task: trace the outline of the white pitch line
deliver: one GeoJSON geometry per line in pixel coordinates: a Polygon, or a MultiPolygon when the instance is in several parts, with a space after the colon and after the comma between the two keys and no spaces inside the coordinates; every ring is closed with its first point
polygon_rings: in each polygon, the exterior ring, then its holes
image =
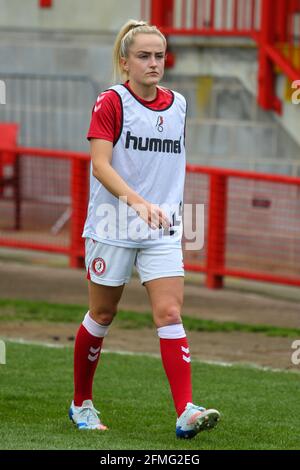
{"type": "MultiPolygon", "coordinates": [[[[193,358],[192,361],[193,362],[224,367],[230,367],[239,366],[247,368],[251,368],[256,370],[265,371],[287,373],[294,373],[299,374],[300,370],[290,369],[291,370],[274,368],[267,366],[262,366],[254,363],[242,362],[228,362],[222,361],[204,360],[197,358],[193,358]]],[[[12,343],[28,345],[33,345],[50,348],[59,349],[69,348],[73,348],[75,346],[72,344],[60,344],[50,343],[38,341],[32,341],[21,338],[6,338],[2,336],[1,337],[2,340],[8,343],[12,343]]],[[[160,354],[154,353],[148,353],[119,350],[112,350],[102,349],[101,353],[108,354],[110,353],[113,354],[132,356],[143,356],[160,359],[160,354]]]]}
{"type": "Polygon", "coordinates": [[[8,343],[12,343],[28,345],[34,345],[52,348],[57,348],[59,349],[71,347],[71,345],[67,345],[51,343],[44,342],[31,340],[27,340],[22,338],[15,338],[7,337],[0,336],[2,340],[8,343]]]}

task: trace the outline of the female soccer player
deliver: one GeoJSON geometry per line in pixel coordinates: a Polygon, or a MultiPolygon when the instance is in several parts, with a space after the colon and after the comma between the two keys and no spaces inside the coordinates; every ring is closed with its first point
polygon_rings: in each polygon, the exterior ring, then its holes
{"type": "Polygon", "coordinates": [[[184,274],[181,242],[182,234],[181,211],[183,200],[185,172],[185,133],[186,101],[182,95],[158,85],[163,76],[166,51],[166,38],[157,28],[141,21],[130,20],[122,28],[117,37],[114,49],[114,70],[125,79],[124,83],[112,87],[100,94],[94,107],[88,137],[91,147],[92,171],[90,183],[90,198],[83,236],[86,240],[86,264],[89,289],[89,309],[76,335],[74,358],[74,374],[75,394],[68,414],[79,429],[106,430],[92,401],[92,383],[104,338],[115,315],[125,284],[129,282],[134,264],[148,293],[160,343],[162,361],[169,383],[177,415],[176,435],[181,438],[192,438],[200,431],[214,427],[220,418],[218,411],[197,406],[192,403],[191,373],[189,348],[181,317],[183,300],[184,274]]]}

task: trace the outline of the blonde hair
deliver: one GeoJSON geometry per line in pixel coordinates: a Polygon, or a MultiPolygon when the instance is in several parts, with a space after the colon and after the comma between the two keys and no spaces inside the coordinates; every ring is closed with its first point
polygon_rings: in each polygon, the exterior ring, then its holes
{"type": "Polygon", "coordinates": [[[166,38],[156,26],[150,25],[144,21],[138,21],[131,19],[127,23],[123,25],[116,38],[113,51],[113,81],[116,82],[120,78],[128,78],[128,74],[122,69],[120,61],[121,57],[127,58],[129,54],[129,50],[134,41],[135,36],[140,33],[147,34],[156,34],[161,37],[164,43],[166,49],[167,43],[166,38]]]}

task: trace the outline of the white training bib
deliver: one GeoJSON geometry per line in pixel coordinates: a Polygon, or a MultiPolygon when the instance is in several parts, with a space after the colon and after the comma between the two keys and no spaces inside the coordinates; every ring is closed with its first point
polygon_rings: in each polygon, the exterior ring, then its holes
{"type": "Polygon", "coordinates": [[[173,96],[172,104],[167,109],[156,111],[148,108],[138,101],[124,85],[117,85],[110,88],[120,96],[123,110],[123,123],[120,136],[113,149],[112,160],[112,166],[128,185],[148,202],[159,205],[166,213],[174,227],[169,232],[162,229],[153,230],[139,217],[135,211],[110,193],[91,173],[90,180],[90,196],[87,219],[84,228],[83,237],[90,238],[106,243],[118,246],[145,246],[163,242],[169,243],[181,241],[182,233],[182,224],[180,216],[183,200],[186,161],[185,156],[185,130],[186,102],[184,97],[176,92],[172,92],[173,96]]]}

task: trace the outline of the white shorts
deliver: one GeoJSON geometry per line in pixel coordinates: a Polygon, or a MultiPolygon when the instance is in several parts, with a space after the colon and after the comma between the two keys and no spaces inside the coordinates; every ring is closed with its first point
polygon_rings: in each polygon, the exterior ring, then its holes
{"type": "Polygon", "coordinates": [[[119,286],[129,282],[132,274],[133,266],[135,266],[140,278],[142,284],[148,281],[159,278],[168,277],[184,276],[182,248],[180,244],[172,246],[163,244],[145,248],[136,248],[115,246],[103,243],[87,238],[85,241],[85,261],[88,279],[95,283],[110,286],[119,286]]]}

